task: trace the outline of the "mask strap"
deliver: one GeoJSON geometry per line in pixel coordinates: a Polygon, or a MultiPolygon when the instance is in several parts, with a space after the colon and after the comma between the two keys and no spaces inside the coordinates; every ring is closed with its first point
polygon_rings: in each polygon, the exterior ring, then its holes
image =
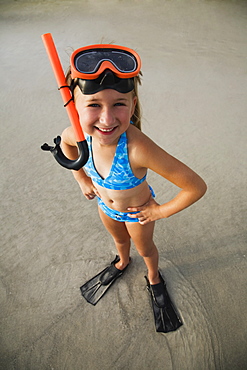
{"type": "Polygon", "coordinates": [[[72,96],[64,105],[65,108],[71,101],[75,101],[74,100],[73,90],[72,92],[70,86],[66,85],[63,86],[61,86],[57,89],[59,90],[63,88],[69,88],[72,93],[72,96]]]}

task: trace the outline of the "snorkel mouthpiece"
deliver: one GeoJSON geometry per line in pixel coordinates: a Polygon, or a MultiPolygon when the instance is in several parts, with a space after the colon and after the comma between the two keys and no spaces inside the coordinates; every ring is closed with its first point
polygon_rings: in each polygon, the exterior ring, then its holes
{"type": "Polygon", "coordinates": [[[115,75],[111,70],[107,69],[99,76],[99,77],[93,80],[86,80],[78,78],[76,82],[80,89],[84,95],[91,95],[103,90],[108,89],[113,89],[121,93],[127,93],[133,90],[134,88],[134,78],[120,78],[115,75]]]}

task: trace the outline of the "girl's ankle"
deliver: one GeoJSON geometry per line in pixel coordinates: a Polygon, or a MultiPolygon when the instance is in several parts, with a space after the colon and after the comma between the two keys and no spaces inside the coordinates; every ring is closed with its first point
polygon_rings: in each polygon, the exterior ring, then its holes
{"type": "Polygon", "coordinates": [[[151,285],[159,284],[161,282],[159,272],[155,273],[157,274],[148,274],[148,278],[151,285]]]}

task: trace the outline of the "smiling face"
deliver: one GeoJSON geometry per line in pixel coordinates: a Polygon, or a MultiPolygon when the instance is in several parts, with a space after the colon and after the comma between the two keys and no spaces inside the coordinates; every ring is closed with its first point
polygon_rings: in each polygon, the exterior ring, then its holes
{"type": "Polygon", "coordinates": [[[121,134],[126,131],[130,124],[130,120],[134,112],[136,101],[136,97],[133,97],[133,93],[131,92],[123,94],[111,89],[106,89],[92,95],[83,95],[79,89],[77,88],[74,95],[76,108],[78,112],[83,131],[95,139],[102,145],[107,145],[116,144],[121,134]]]}

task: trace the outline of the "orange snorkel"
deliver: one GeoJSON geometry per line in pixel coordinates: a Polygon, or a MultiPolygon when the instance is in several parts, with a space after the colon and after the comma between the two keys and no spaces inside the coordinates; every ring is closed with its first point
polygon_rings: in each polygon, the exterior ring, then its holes
{"type": "Polygon", "coordinates": [[[42,145],[42,150],[51,151],[58,163],[64,167],[68,169],[74,170],[78,170],[83,167],[86,163],[88,159],[89,154],[87,142],[85,139],[79,120],[79,119],[71,93],[66,81],[65,75],[62,68],[55,45],[51,34],[48,33],[41,36],[47,52],[59,89],[71,123],[75,133],[79,152],[79,157],[75,160],[71,160],[66,157],[63,153],[60,147],[61,139],[60,135],[54,139],[55,147],[52,147],[47,144],[42,145]]]}

